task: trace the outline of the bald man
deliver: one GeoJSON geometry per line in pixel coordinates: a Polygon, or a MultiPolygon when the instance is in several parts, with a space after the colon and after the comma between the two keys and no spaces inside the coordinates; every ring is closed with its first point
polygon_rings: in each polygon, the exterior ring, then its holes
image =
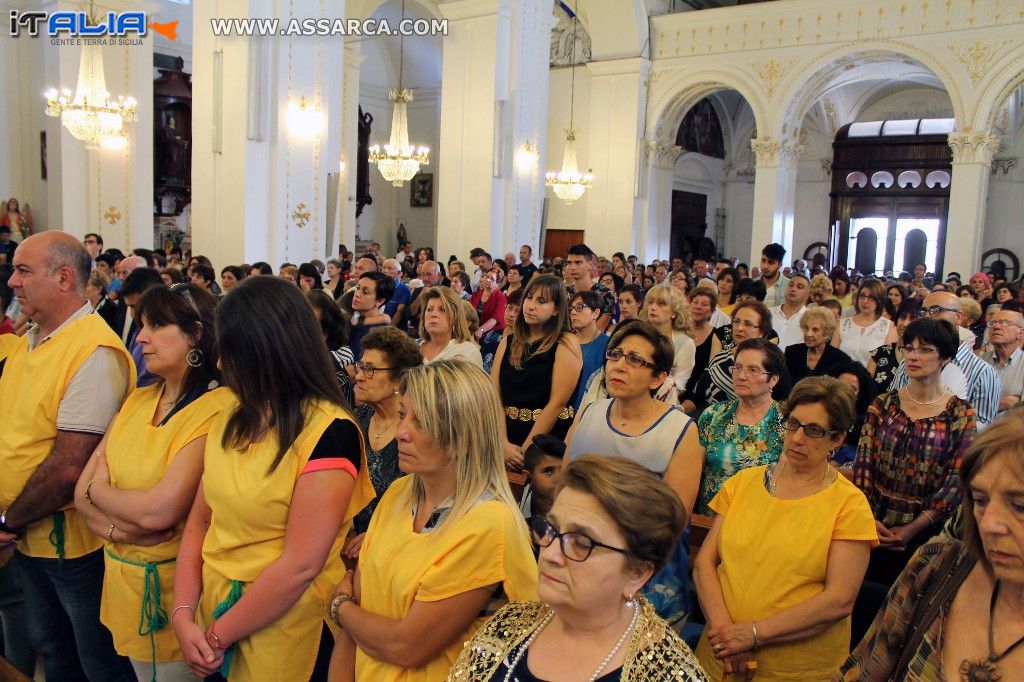
{"type": "Polygon", "coordinates": [[[79,475],[135,382],[135,366],[120,339],[93,310],[84,293],[92,258],[76,238],[60,232],[44,232],[26,239],[16,252],[10,285],[32,323],[26,336],[19,338],[4,362],[0,382],[0,414],[5,415],[0,442],[0,551],[15,548],[13,559],[19,569],[32,645],[42,656],[47,680],[81,680],[81,669],[89,680],[136,680],[130,662],[116,654],[109,631],[99,621],[104,565],[101,540],[70,505],[79,475]]]}
{"type": "Polygon", "coordinates": [[[1024,334],[1024,315],[1016,311],[998,310],[988,322],[992,350],[982,355],[982,359],[989,363],[1001,379],[1002,387],[998,409],[1000,413],[1019,403],[1024,392],[1024,351],[1021,347],[1024,334]]]}
{"type": "MultiPolygon", "coordinates": [[[[941,377],[943,385],[963,399],[969,401],[976,411],[979,430],[991,423],[996,418],[999,408],[1002,382],[993,367],[974,354],[972,343],[962,341],[953,360],[943,369],[941,377]]],[[[959,329],[962,318],[962,304],[959,297],[949,292],[932,292],[924,300],[921,314],[947,321],[959,329]]],[[[904,360],[896,371],[891,389],[895,390],[909,384],[904,360]]]]}

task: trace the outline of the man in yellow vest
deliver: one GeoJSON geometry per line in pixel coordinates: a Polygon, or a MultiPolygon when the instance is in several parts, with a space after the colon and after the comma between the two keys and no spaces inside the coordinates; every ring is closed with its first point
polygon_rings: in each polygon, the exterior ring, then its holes
{"type": "Polygon", "coordinates": [[[46,680],[135,681],[130,662],[115,653],[110,633],[99,620],[103,574],[102,539],[91,533],[72,507],[73,490],[80,473],[135,382],[135,365],[119,338],[93,310],[83,294],[92,261],[80,241],[65,233],[44,232],[26,239],[17,250],[10,282],[23,312],[33,321],[27,334],[10,347],[0,375],[0,413],[5,415],[0,442],[0,552],[14,551],[14,561],[25,597],[31,643],[43,657],[46,680]]]}

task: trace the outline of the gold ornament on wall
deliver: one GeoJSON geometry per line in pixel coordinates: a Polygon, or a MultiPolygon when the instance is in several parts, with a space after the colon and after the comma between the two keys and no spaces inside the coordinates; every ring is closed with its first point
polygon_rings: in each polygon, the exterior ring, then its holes
{"type": "Polygon", "coordinates": [[[794,63],[794,60],[785,60],[781,63],[773,59],[761,64],[750,64],[751,67],[759,77],[769,99],[773,94],[778,83],[781,78],[791,67],[794,63]]]}
{"type": "Polygon", "coordinates": [[[103,217],[109,225],[114,225],[121,219],[122,215],[116,206],[110,205],[103,214],[103,217]]]}
{"type": "Polygon", "coordinates": [[[291,218],[295,221],[296,226],[303,229],[311,217],[311,213],[304,203],[298,203],[291,214],[291,218]]]}
{"type": "Polygon", "coordinates": [[[1011,42],[1009,41],[988,42],[976,41],[968,45],[948,45],[948,49],[956,55],[964,66],[971,80],[972,85],[976,85],[984,75],[988,72],[989,66],[996,54],[1011,42]]]}

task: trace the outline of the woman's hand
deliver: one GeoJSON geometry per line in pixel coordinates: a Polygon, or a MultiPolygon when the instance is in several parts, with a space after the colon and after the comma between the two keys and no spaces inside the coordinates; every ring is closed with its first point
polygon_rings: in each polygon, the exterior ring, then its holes
{"type": "Polygon", "coordinates": [[[354,596],[355,595],[354,584],[354,572],[348,569],[338,584],[335,590],[335,595],[343,593],[354,596]]]}
{"type": "Polygon", "coordinates": [[[350,536],[346,541],[341,552],[343,556],[351,559],[357,559],[359,556],[362,544],[365,537],[365,533],[350,536]]]}
{"type": "Polygon", "coordinates": [[[755,679],[756,669],[748,667],[752,660],[756,666],[756,660],[753,652],[743,652],[723,660],[725,674],[743,675],[744,682],[749,682],[755,679]]]}
{"type": "Polygon", "coordinates": [[[167,541],[174,537],[174,529],[166,529],[149,533],[133,535],[123,531],[115,527],[111,538],[113,542],[120,544],[131,544],[140,546],[149,547],[157,545],[167,541]]]}
{"type": "Polygon", "coordinates": [[[104,455],[102,451],[95,453],[95,458],[96,462],[94,474],[92,480],[105,483],[109,485],[110,483],[110,479],[109,468],[104,455]]]}
{"type": "Polygon", "coordinates": [[[895,551],[901,551],[906,548],[902,538],[879,521],[876,520],[876,531],[879,538],[879,542],[881,547],[895,551]]]}
{"type": "Polygon", "coordinates": [[[523,467],[523,458],[522,447],[514,445],[506,441],[504,448],[504,456],[506,468],[515,471],[521,471],[523,467]]]}
{"type": "Polygon", "coordinates": [[[213,649],[208,643],[205,631],[194,622],[182,617],[174,619],[173,624],[176,636],[190,670],[200,678],[204,678],[211,675],[218,670],[223,660],[223,650],[213,649]]]}
{"type": "Polygon", "coordinates": [[[716,657],[723,660],[752,650],[754,645],[754,640],[752,622],[732,623],[710,628],[708,632],[708,641],[716,657]]]}
{"type": "Polygon", "coordinates": [[[920,531],[912,523],[895,527],[890,530],[894,537],[898,539],[900,548],[905,550],[907,546],[920,531]]]}

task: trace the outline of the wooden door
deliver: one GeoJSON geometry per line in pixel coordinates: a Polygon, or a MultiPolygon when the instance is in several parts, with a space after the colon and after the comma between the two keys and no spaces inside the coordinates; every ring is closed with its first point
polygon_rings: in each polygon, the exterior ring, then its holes
{"type": "Polygon", "coordinates": [[[671,220],[670,258],[681,257],[686,262],[690,261],[697,252],[707,228],[707,195],[677,190],[673,190],[672,195],[671,220]]]}
{"type": "Polygon", "coordinates": [[[569,247],[575,245],[583,243],[585,231],[581,230],[559,229],[548,229],[545,233],[545,238],[542,257],[547,258],[566,257],[569,247]]]}

